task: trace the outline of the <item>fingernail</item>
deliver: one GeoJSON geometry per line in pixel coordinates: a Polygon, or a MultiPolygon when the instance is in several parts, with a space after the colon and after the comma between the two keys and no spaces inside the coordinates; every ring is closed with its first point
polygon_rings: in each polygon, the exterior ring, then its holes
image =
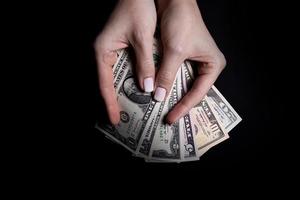
{"type": "Polygon", "coordinates": [[[164,99],[166,94],[166,90],[164,88],[158,87],[157,87],[155,92],[154,99],[158,101],[163,101],[164,99]]]}
{"type": "Polygon", "coordinates": [[[152,92],[153,90],[153,84],[154,86],[153,82],[153,78],[149,77],[150,78],[145,78],[144,81],[144,88],[145,92],[152,92]]]}

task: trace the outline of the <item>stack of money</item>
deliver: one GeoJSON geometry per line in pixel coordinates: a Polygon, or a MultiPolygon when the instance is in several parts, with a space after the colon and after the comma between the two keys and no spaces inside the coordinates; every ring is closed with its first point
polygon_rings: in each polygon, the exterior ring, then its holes
{"type": "MultiPolygon", "coordinates": [[[[158,102],[154,100],[151,93],[142,92],[138,87],[133,72],[133,63],[129,52],[126,48],[118,52],[118,57],[117,61],[113,67],[114,85],[117,95],[117,100],[121,110],[120,112],[121,120],[118,125],[104,124],[100,122],[96,124],[96,128],[105,134],[108,138],[124,147],[138,157],[144,158],[146,162],[182,162],[199,160],[200,157],[211,148],[221,142],[229,138],[228,134],[242,119],[217,89],[213,86],[201,102],[193,108],[183,117],[178,121],[169,126],[163,121],[166,115],[180,100],[188,91],[192,84],[194,79],[192,67],[189,61],[185,61],[180,67],[178,71],[171,91],[167,98],[162,102],[158,102]]],[[[158,46],[156,42],[153,47],[153,56],[156,67],[158,69],[160,55],[158,46]]]]}

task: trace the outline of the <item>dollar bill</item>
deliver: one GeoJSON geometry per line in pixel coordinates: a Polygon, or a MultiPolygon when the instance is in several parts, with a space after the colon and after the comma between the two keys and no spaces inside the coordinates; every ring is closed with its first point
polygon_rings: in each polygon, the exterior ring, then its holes
{"type": "Polygon", "coordinates": [[[115,88],[119,81],[116,81],[116,80],[119,76],[119,80],[122,76],[123,75],[119,75],[119,72],[124,72],[124,70],[127,66],[127,64],[123,62],[128,62],[128,58],[127,60],[128,55],[128,51],[127,51],[123,49],[124,50],[118,50],[117,53],[117,60],[112,69],[113,71],[114,84],[115,88]],[[120,70],[121,66],[124,69],[120,70]]]}
{"type": "MultiPolygon", "coordinates": [[[[195,137],[193,132],[192,127],[191,119],[189,114],[185,114],[179,121],[181,134],[181,140],[182,147],[181,147],[183,158],[184,161],[188,161],[199,160],[199,158],[197,154],[196,143],[195,145],[194,137],[195,137]]],[[[190,62],[186,61],[182,64],[181,71],[181,80],[182,78],[181,86],[182,94],[184,95],[187,93],[188,89],[192,83],[192,80],[190,76],[188,71],[188,67],[190,67],[190,62]]]]}
{"type": "MultiPolygon", "coordinates": [[[[242,119],[233,108],[221,93],[219,92],[217,88],[213,85],[209,90],[206,96],[207,96],[207,101],[213,112],[219,123],[227,133],[233,129],[238,123],[240,123],[242,119]]],[[[189,62],[186,63],[189,63],[185,65],[187,70],[185,73],[186,73],[186,81],[183,81],[187,84],[186,89],[189,89],[194,79],[194,75],[193,70],[189,62]]]]}
{"type": "Polygon", "coordinates": [[[145,158],[149,157],[149,155],[151,147],[155,133],[158,127],[163,114],[163,111],[165,103],[164,101],[162,102],[158,102],[154,101],[157,105],[149,116],[149,120],[148,121],[143,128],[143,134],[138,147],[137,152],[136,150],[137,156],[145,157],[145,158]]]}
{"type": "Polygon", "coordinates": [[[208,104],[206,99],[204,98],[198,105],[191,109],[189,113],[191,118],[192,124],[193,124],[192,129],[195,135],[194,139],[197,146],[197,150],[198,156],[201,156],[208,150],[212,147],[229,138],[229,135],[225,132],[220,124],[219,124],[212,111],[208,104]]]}
{"type": "Polygon", "coordinates": [[[220,92],[219,92],[215,86],[211,86],[213,87],[208,91],[207,96],[207,101],[211,108],[218,121],[222,126],[226,132],[228,132],[232,130],[242,119],[233,108],[220,92]]]}
{"type": "Polygon", "coordinates": [[[179,69],[176,76],[175,81],[172,88],[170,93],[166,99],[163,110],[163,118],[160,119],[158,125],[154,131],[154,138],[151,147],[149,157],[150,155],[150,159],[162,160],[167,161],[174,161],[176,162],[182,159],[181,155],[180,134],[179,126],[179,122],[175,122],[173,125],[169,125],[164,122],[164,118],[168,113],[177,103],[181,97],[181,69],[179,69]]]}
{"type": "MultiPolygon", "coordinates": [[[[117,99],[120,109],[120,114],[121,120],[119,124],[114,126],[110,124],[97,123],[96,128],[105,134],[107,138],[123,146],[130,151],[136,156],[145,158],[145,162],[181,162],[198,160],[204,153],[214,146],[229,138],[228,132],[240,122],[241,118],[219,91],[213,85],[203,100],[178,121],[171,125],[165,124],[164,120],[167,114],[180,100],[189,90],[193,84],[194,78],[193,70],[189,61],[185,61],[180,67],[178,71],[171,90],[165,101],[161,102],[157,102],[152,98],[152,94],[143,92],[138,88],[133,72],[132,61],[128,50],[124,49],[117,51],[117,61],[112,68],[117,99]]],[[[158,42],[156,40],[153,46],[153,56],[156,68],[159,68],[159,63],[160,55],[158,42]]]]}
{"type": "MultiPolygon", "coordinates": [[[[206,96],[200,103],[190,110],[190,111],[184,118],[190,122],[191,126],[190,134],[194,141],[194,146],[196,146],[197,156],[199,157],[204,154],[207,150],[228,138],[228,134],[224,130],[221,125],[216,118],[208,102],[208,98],[206,96]]],[[[185,67],[183,68],[184,90],[188,90],[192,85],[193,80],[194,76],[190,63],[186,61],[185,67]]]]}
{"type": "Polygon", "coordinates": [[[112,69],[118,70],[114,82],[117,95],[117,99],[120,109],[120,114],[121,120],[119,124],[115,126],[108,124],[99,124],[95,127],[97,128],[111,138],[116,141],[129,150],[134,153],[136,152],[142,134],[152,113],[155,109],[157,102],[153,100],[151,94],[140,91],[134,78],[132,62],[128,53],[124,50],[123,54],[121,53],[118,59],[118,61],[112,69]]]}

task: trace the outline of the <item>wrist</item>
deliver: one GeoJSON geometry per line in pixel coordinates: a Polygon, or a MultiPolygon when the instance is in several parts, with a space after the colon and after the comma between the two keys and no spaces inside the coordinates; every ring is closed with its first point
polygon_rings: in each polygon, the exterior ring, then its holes
{"type": "Polygon", "coordinates": [[[182,4],[193,3],[197,3],[196,0],[155,0],[155,1],[157,5],[162,7],[171,5],[172,4],[182,4]]]}
{"type": "Polygon", "coordinates": [[[153,4],[155,0],[141,0],[143,1],[139,0],[119,0],[118,3],[125,3],[134,4],[138,4],[143,3],[141,4],[146,3],[153,2],[153,4]]]}
{"type": "Polygon", "coordinates": [[[192,4],[196,6],[197,6],[197,4],[196,0],[155,0],[155,1],[157,8],[157,12],[159,16],[166,8],[167,8],[171,6],[180,6],[188,4],[192,4]]]}

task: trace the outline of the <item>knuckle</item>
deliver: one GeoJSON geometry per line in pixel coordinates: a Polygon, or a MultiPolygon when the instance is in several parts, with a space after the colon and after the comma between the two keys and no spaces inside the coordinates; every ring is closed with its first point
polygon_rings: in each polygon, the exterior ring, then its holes
{"type": "Polygon", "coordinates": [[[174,77],[173,73],[169,71],[163,71],[161,72],[160,72],[157,78],[159,83],[160,84],[164,86],[169,88],[170,87],[171,87],[173,83],[174,77]]]}
{"type": "Polygon", "coordinates": [[[101,41],[104,41],[98,36],[95,41],[94,44],[94,49],[97,54],[99,54],[105,52],[104,44],[105,43],[101,41]]]}
{"type": "Polygon", "coordinates": [[[150,38],[151,40],[151,34],[149,32],[146,28],[140,27],[142,28],[136,28],[133,32],[133,41],[136,45],[140,45],[147,41],[149,41],[150,38]]]}
{"type": "Polygon", "coordinates": [[[155,67],[153,66],[154,64],[152,59],[148,58],[145,58],[141,59],[140,57],[139,61],[140,60],[139,64],[140,62],[140,68],[145,69],[145,70],[151,68],[155,67]]]}
{"type": "Polygon", "coordinates": [[[180,104],[182,107],[184,111],[188,111],[190,106],[190,104],[188,100],[186,99],[188,98],[183,98],[180,103],[180,104]]]}
{"type": "Polygon", "coordinates": [[[143,59],[143,60],[139,62],[138,66],[138,70],[141,74],[150,75],[153,73],[154,73],[154,65],[152,60],[150,59],[143,59]]]}
{"type": "Polygon", "coordinates": [[[94,49],[96,53],[105,53],[109,50],[107,50],[109,46],[109,42],[108,42],[109,40],[106,35],[105,35],[102,33],[98,35],[95,40],[93,44],[94,49]]]}
{"type": "Polygon", "coordinates": [[[221,54],[217,57],[216,61],[216,65],[218,68],[218,69],[222,71],[224,69],[226,65],[226,61],[225,57],[223,53],[219,53],[221,54]]]}
{"type": "Polygon", "coordinates": [[[102,43],[101,39],[102,41],[102,36],[100,35],[98,36],[97,36],[94,42],[94,48],[96,51],[100,49],[102,43]]]}
{"type": "Polygon", "coordinates": [[[180,56],[184,54],[184,46],[182,44],[178,43],[178,44],[169,43],[165,45],[166,51],[174,55],[180,56]]]}

